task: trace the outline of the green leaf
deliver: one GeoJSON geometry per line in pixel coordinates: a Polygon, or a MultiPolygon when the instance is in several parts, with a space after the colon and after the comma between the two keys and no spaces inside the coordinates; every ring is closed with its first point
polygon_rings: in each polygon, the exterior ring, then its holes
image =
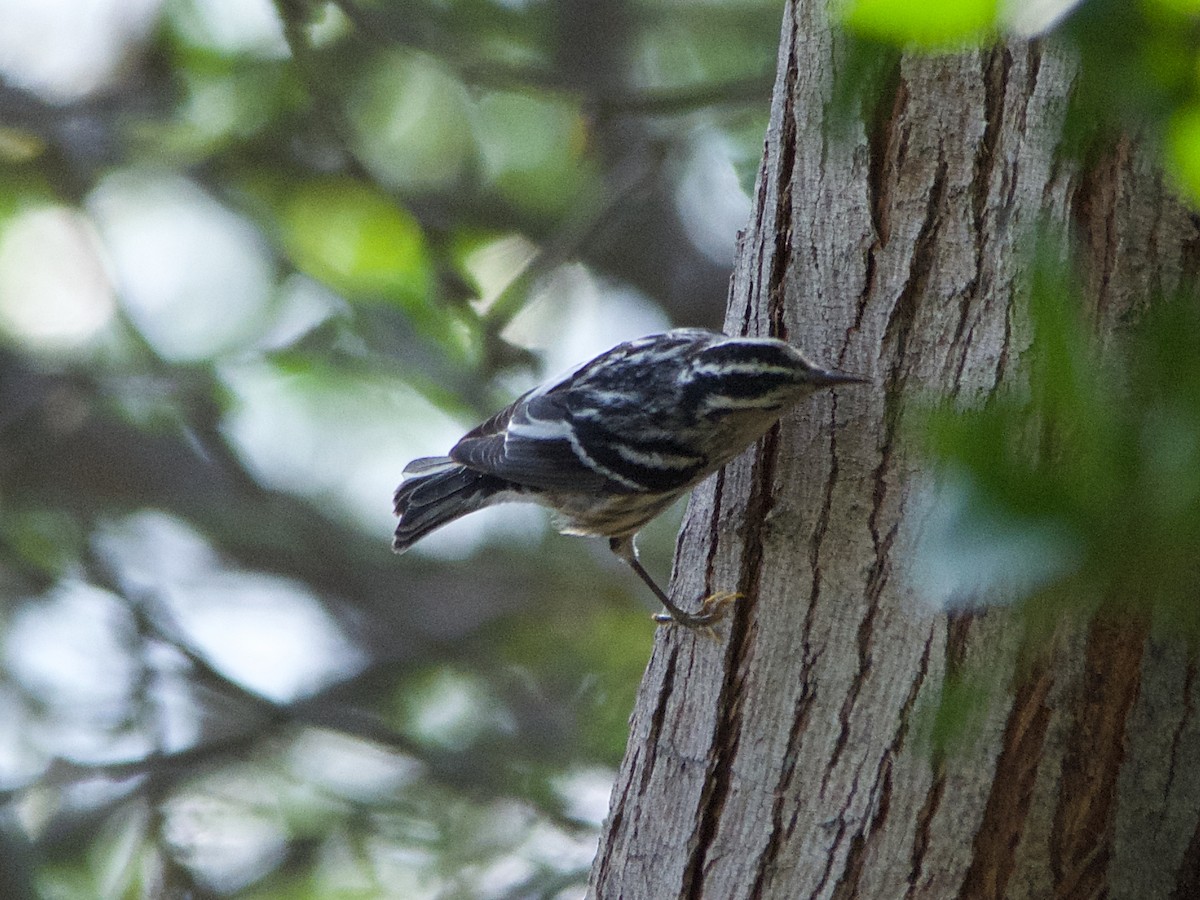
{"type": "Polygon", "coordinates": [[[984,672],[965,674],[947,674],[931,717],[929,737],[935,758],[944,758],[968,750],[983,724],[984,719],[995,700],[995,684],[989,681],[984,672]]]}
{"type": "Polygon", "coordinates": [[[413,216],[392,200],[361,183],[345,178],[331,178],[305,182],[287,199],[282,220],[284,242],[297,266],[351,298],[389,298],[410,309],[425,305],[430,284],[429,262],[424,234],[413,216]]]}
{"type": "Polygon", "coordinates": [[[996,30],[998,7],[997,0],[879,0],[853,0],[843,14],[843,22],[849,28],[863,35],[895,43],[930,49],[945,48],[979,42],[996,30]]]}
{"type": "Polygon", "coordinates": [[[1178,184],[1188,195],[1193,205],[1200,205],[1200,105],[1193,105],[1178,110],[1172,117],[1168,125],[1166,143],[1166,155],[1169,169],[1178,184]]]}
{"type": "Polygon", "coordinates": [[[594,172],[584,156],[588,137],[585,120],[574,106],[565,102],[512,93],[492,93],[480,102],[477,124],[486,175],[496,191],[510,203],[544,215],[562,213],[571,205],[594,172]]]}
{"type": "Polygon", "coordinates": [[[0,537],[7,549],[21,559],[24,564],[47,575],[61,575],[81,557],[85,546],[85,536],[77,519],[67,512],[49,508],[41,509],[29,508],[16,510],[10,509],[0,524],[0,537]]]}
{"type": "Polygon", "coordinates": [[[475,149],[471,133],[469,97],[463,85],[432,57],[415,53],[389,53],[374,61],[350,93],[347,115],[354,130],[357,150],[374,175],[388,185],[410,191],[451,190],[474,157],[475,149]]]}
{"type": "Polygon", "coordinates": [[[304,95],[288,69],[279,60],[247,61],[232,60],[197,51],[181,54],[178,72],[183,99],[171,120],[139,126],[134,133],[137,153],[158,166],[168,162],[178,165],[188,165],[217,154],[240,142],[247,142],[278,125],[281,118],[303,103],[304,95]]]}

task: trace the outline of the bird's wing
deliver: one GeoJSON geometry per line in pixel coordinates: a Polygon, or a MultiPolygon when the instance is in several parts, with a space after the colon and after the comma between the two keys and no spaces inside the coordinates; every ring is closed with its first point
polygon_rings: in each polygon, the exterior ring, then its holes
{"type": "Polygon", "coordinates": [[[622,344],[555,380],[530,392],[466,435],[449,453],[456,462],[519,484],[542,489],[578,492],[673,492],[687,487],[710,468],[704,455],[682,445],[662,422],[671,418],[672,393],[663,389],[662,378],[676,371],[682,362],[721,336],[701,330],[681,330],[622,344]]]}
{"type": "Polygon", "coordinates": [[[568,490],[578,492],[621,490],[621,485],[587,462],[586,457],[575,448],[573,426],[561,402],[561,394],[528,394],[467,434],[451,449],[449,456],[458,463],[520,485],[549,490],[568,490]]]}
{"type": "Polygon", "coordinates": [[[567,490],[573,492],[672,492],[685,488],[708,469],[707,460],[662,437],[616,433],[604,426],[602,417],[587,414],[580,406],[579,389],[564,384],[559,389],[527,395],[464,437],[449,453],[456,462],[522,485],[551,490],[567,490]]]}

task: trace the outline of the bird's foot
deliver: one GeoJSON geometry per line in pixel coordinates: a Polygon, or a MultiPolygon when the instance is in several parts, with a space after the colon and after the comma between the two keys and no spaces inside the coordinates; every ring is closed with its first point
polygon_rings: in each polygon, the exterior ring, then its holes
{"type": "Polygon", "coordinates": [[[699,611],[695,613],[689,613],[673,606],[668,606],[666,612],[655,614],[653,619],[660,624],[676,624],[705,633],[711,637],[716,637],[712,627],[727,615],[732,604],[744,596],[738,592],[721,591],[712,594],[702,600],[699,611]]]}

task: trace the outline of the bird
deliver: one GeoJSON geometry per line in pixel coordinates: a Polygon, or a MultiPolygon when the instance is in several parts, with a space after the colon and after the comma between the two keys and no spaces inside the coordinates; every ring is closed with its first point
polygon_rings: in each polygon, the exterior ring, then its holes
{"type": "Polygon", "coordinates": [[[424,457],[409,462],[393,498],[397,524],[392,547],[398,554],[441,526],[473,512],[502,502],[525,501],[548,507],[560,533],[606,537],[612,552],[636,573],[666,610],[654,620],[704,630],[719,620],[737,594],[721,592],[702,599],[697,612],[688,612],[672,601],[638,560],[635,533],[688,490],[733,459],[774,425],[787,410],[818,389],[867,381],[860,376],[819,368],[783,339],[734,336],[699,328],[679,328],[619,344],[562,376],[535,387],[465,435],[444,456],[424,457]]]}

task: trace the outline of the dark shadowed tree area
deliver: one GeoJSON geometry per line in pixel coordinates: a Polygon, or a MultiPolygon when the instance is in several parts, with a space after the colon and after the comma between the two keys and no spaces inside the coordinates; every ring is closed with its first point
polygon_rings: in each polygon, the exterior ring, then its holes
{"type": "MultiPolygon", "coordinates": [[[[1200,196],[1200,17],[1187,3],[1091,1],[1041,22],[991,4],[860,0],[846,13],[850,34],[803,3],[787,9],[778,83],[781,8],[773,2],[536,2],[340,0],[2,0],[0,91],[0,897],[582,898],[604,828],[592,886],[601,898],[813,896],[1136,896],[1104,872],[1110,858],[1170,856],[1146,897],[1200,887],[1194,700],[1200,512],[1200,326],[1195,229],[1186,198],[1200,196]],[[553,535],[539,510],[505,506],[470,517],[399,558],[390,552],[390,493],[408,459],[437,452],[525,388],[622,340],[670,326],[725,327],[784,336],[818,359],[877,377],[862,406],[805,408],[697,494],[675,568],[683,604],[702,588],[740,588],[747,596],[715,641],[653,624],[651,597],[603,544],[553,535]],[[1117,776],[1164,797],[1162,809],[1115,822],[1117,776]],[[765,804],[738,778],[781,748],[786,770],[765,804]],[[795,720],[757,718],[755,688],[786,695],[795,720]],[[752,667],[771,652],[804,664],[786,685],[752,667]],[[892,542],[919,563],[898,604],[892,542]],[[1151,744],[1172,760],[1171,768],[1121,768],[1151,744]],[[906,518],[927,526],[911,547],[888,524],[906,518]],[[1032,809],[1046,814],[1018,834],[1004,829],[1032,809]],[[1165,732],[1149,697],[1180,713],[1165,732]],[[1070,677],[1046,677],[1064,651],[1070,677]],[[1049,877],[1033,842],[1052,848],[1049,877]]],[[[680,510],[643,534],[648,568],[666,578],[680,510]]]]}

